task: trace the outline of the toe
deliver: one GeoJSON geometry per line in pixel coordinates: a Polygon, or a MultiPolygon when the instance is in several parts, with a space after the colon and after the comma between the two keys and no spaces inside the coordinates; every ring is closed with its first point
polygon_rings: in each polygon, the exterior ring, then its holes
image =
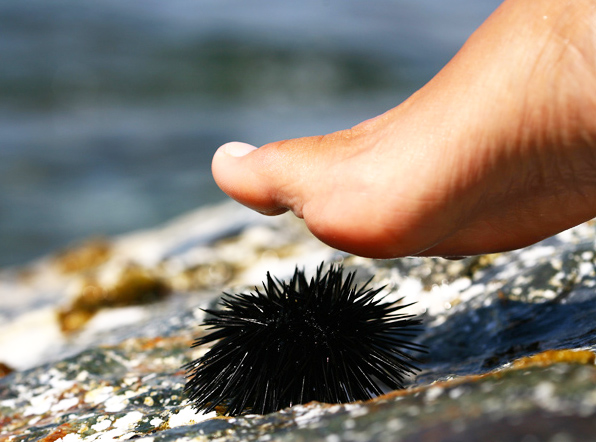
{"type": "Polygon", "coordinates": [[[212,170],[214,178],[219,187],[232,198],[244,205],[266,215],[276,215],[291,209],[297,216],[302,217],[303,196],[308,194],[308,187],[306,177],[318,173],[314,170],[320,162],[310,162],[308,153],[314,145],[314,141],[308,137],[294,140],[272,143],[257,149],[253,146],[244,143],[234,142],[221,146],[215,154],[212,163],[212,170]]]}
{"type": "Polygon", "coordinates": [[[271,194],[271,186],[265,175],[263,168],[259,164],[262,160],[262,156],[257,148],[249,144],[237,142],[231,142],[220,147],[213,157],[212,168],[213,177],[220,188],[233,199],[259,212],[272,215],[281,213],[286,210],[279,206],[271,194]]]}

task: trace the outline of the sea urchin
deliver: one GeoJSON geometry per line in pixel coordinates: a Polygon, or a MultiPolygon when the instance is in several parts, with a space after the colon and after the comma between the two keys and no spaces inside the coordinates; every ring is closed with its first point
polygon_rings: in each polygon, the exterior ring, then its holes
{"type": "Polygon", "coordinates": [[[263,414],[273,412],[285,407],[310,402],[341,403],[368,399],[382,393],[382,385],[392,389],[402,388],[407,374],[416,372],[415,359],[405,351],[423,351],[424,347],[411,341],[421,322],[419,318],[397,312],[407,306],[384,302],[378,295],[383,287],[376,289],[367,288],[370,280],[359,288],[354,284],[355,271],[343,279],[343,266],[332,266],[324,273],[322,264],[309,282],[302,271],[297,269],[288,284],[268,274],[263,291],[255,287],[255,293],[225,294],[221,301],[223,310],[205,310],[209,315],[205,322],[211,332],[195,341],[193,347],[217,341],[204,356],[185,365],[188,378],[185,390],[197,409],[210,411],[224,403],[225,414],[235,415],[248,411],[263,414]]]}

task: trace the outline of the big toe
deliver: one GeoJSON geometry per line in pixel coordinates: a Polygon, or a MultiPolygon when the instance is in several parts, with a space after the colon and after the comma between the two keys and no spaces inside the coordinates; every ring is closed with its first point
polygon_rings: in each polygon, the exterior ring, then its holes
{"type": "Polygon", "coordinates": [[[258,148],[245,143],[235,142],[228,143],[220,147],[215,154],[212,163],[212,170],[214,178],[219,187],[233,199],[250,208],[267,215],[276,215],[291,209],[297,216],[302,216],[302,209],[304,189],[303,176],[313,172],[308,170],[313,166],[308,159],[304,158],[307,143],[302,139],[300,143],[295,140],[274,143],[258,148]]]}

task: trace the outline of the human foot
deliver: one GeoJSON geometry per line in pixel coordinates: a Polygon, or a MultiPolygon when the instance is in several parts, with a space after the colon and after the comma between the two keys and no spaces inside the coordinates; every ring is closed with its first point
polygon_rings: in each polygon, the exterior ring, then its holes
{"type": "Polygon", "coordinates": [[[295,139],[268,144],[258,149],[237,142],[222,146],[213,158],[213,174],[219,186],[231,197],[260,212],[273,215],[292,210],[320,240],[336,248],[363,256],[386,258],[409,255],[457,256],[502,251],[526,246],[596,216],[596,26],[596,2],[592,0],[507,0],[497,9],[439,74],[402,104],[384,114],[348,130],[324,136],[295,139]]]}

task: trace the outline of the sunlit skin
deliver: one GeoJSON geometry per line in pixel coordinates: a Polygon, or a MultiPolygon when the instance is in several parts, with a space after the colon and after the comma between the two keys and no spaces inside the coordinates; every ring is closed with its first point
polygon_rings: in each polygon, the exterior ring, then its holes
{"type": "Polygon", "coordinates": [[[314,235],[335,248],[367,257],[386,258],[410,255],[461,256],[522,248],[596,216],[596,0],[506,0],[467,41],[453,59],[426,85],[401,104],[386,113],[346,130],[318,137],[301,138],[270,143],[258,149],[242,143],[230,143],[221,147],[214,156],[212,168],[215,181],[230,197],[262,213],[272,215],[290,210],[304,221],[314,235]]]}

